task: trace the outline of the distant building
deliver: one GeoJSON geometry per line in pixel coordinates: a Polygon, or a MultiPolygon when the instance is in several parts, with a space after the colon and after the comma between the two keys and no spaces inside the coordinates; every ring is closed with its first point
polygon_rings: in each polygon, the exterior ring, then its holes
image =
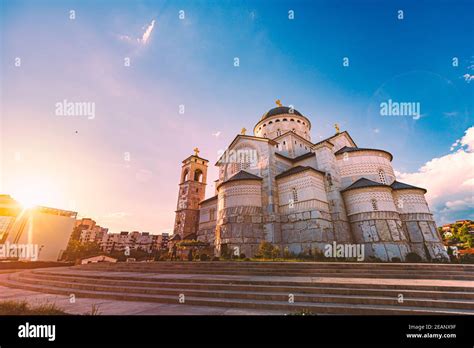
{"type": "Polygon", "coordinates": [[[0,243],[5,243],[11,246],[32,246],[37,251],[36,255],[18,256],[19,259],[29,260],[52,261],[56,261],[60,259],[67,246],[71,234],[74,228],[77,212],[39,206],[28,209],[23,209],[20,204],[8,195],[0,195],[0,243]]]}
{"type": "Polygon", "coordinates": [[[97,225],[95,221],[89,218],[84,218],[76,221],[75,228],[80,230],[80,233],[76,237],[81,243],[94,242],[99,243],[102,241],[104,234],[108,233],[108,228],[100,227],[102,226],[97,225]]]}
{"type": "Polygon", "coordinates": [[[81,264],[97,263],[102,262],[107,262],[116,263],[117,261],[117,259],[104,255],[97,255],[99,256],[95,256],[87,258],[81,260],[81,264]]]}

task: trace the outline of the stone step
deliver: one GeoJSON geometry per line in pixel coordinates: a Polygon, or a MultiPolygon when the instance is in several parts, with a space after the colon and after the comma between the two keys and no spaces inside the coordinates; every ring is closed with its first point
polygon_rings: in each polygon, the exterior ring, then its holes
{"type": "MultiPolygon", "coordinates": [[[[474,280],[474,275],[456,274],[448,274],[444,272],[429,273],[417,272],[410,273],[401,271],[388,273],[384,272],[369,271],[365,272],[327,272],[315,270],[311,271],[268,270],[248,270],[240,269],[218,270],[203,270],[193,269],[191,273],[196,274],[221,275],[222,274],[245,275],[266,275],[285,276],[291,273],[292,276],[334,277],[367,278],[382,278],[405,279],[441,279],[464,280],[474,280]]],[[[161,269],[163,270],[137,268],[132,270],[136,272],[149,273],[154,273],[158,272],[162,274],[190,273],[192,270],[184,269],[161,269]]],[[[123,272],[131,271],[131,268],[116,267],[107,271],[123,272]]],[[[98,269],[91,268],[94,270],[100,270],[98,269]]]]}
{"type": "MultiPolygon", "coordinates": [[[[113,285],[105,285],[95,282],[67,282],[59,280],[49,280],[26,277],[15,277],[13,276],[9,279],[20,280],[25,283],[65,289],[70,289],[69,291],[83,290],[99,292],[115,292],[124,291],[130,294],[140,294],[173,295],[185,294],[185,296],[222,298],[237,299],[266,300],[288,302],[289,294],[293,294],[295,301],[299,302],[324,303],[346,303],[350,305],[355,304],[384,305],[401,305],[398,301],[398,294],[391,296],[373,296],[365,294],[358,295],[352,294],[341,295],[332,293],[328,294],[310,294],[301,292],[297,289],[292,289],[291,292],[281,292],[280,289],[274,289],[270,292],[261,292],[245,290],[235,290],[199,289],[194,288],[190,289],[184,289],[178,286],[169,288],[164,287],[134,286],[124,286],[123,284],[113,285]]],[[[461,309],[474,310],[474,300],[460,299],[433,299],[422,297],[418,297],[412,298],[404,296],[403,302],[403,306],[461,309]]]]}
{"type": "MultiPolygon", "coordinates": [[[[370,314],[377,315],[412,315],[416,314],[423,315],[467,315],[473,315],[474,311],[463,309],[437,308],[430,308],[399,306],[356,304],[346,305],[348,304],[330,303],[297,302],[292,304],[287,302],[266,300],[239,299],[196,297],[190,296],[186,296],[183,306],[188,305],[234,308],[247,308],[277,310],[286,310],[290,313],[297,311],[308,310],[314,313],[321,314],[335,314],[358,315],[370,314]]],[[[131,294],[123,291],[115,292],[76,290],[74,292],[76,298],[82,297],[108,299],[127,301],[138,301],[168,303],[176,304],[179,303],[177,296],[167,295],[131,294]]],[[[68,295],[70,294],[70,289],[59,288],[51,286],[27,284],[9,279],[0,279],[0,284],[3,285],[28,290],[46,293],[68,295]]]]}
{"type": "MultiPolygon", "coordinates": [[[[114,277],[109,277],[105,278],[94,278],[94,283],[100,285],[108,285],[126,287],[138,287],[166,289],[178,289],[218,290],[242,291],[249,292],[275,292],[290,293],[295,292],[307,294],[327,294],[350,295],[384,296],[393,298],[397,298],[401,292],[405,298],[412,298],[474,300],[474,287],[471,292],[451,291],[437,291],[425,290],[391,289],[387,287],[380,289],[369,288],[369,284],[364,288],[357,288],[353,287],[349,284],[342,284],[338,287],[292,286],[277,285],[235,284],[230,284],[225,282],[213,284],[205,283],[188,283],[172,281],[160,282],[153,282],[141,280],[126,280],[114,279],[114,277]]],[[[18,275],[21,278],[39,279],[45,281],[64,281],[64,277],[60,275],[49,275],[23,272],[18,275]]],[[[72,283],[89,284],[91,280],[86,278],[76,277],[68,277],[67,282],[72,283]]]]}
{"type": "MultiPolygon", "coordinates": [[[[153,275],[138,275],[134,272],[115,272],[112,279],[123,280],[128,280],[133,279],[137,281],[168,282],[197,283],[218,284],[269,285],[304,286],[318,287],[319,286],[334,287],[341,286],[341,283],[334,282],[334,278],[302,277],[275,277],[269,281],[269,277],[259,277],[258,279],[254,277],[245,278],[236,276],[226,276],[222,275],[210,278],[196,277],[190,277],[186,274],[178,275],[175,277],[165,277],[153,275]]],[[[378,284],[370,282],[368,278],[366,283],[351,283],[351,288],[363,288],[370,287],[374,289],[385,289],[389,287],[393,289],[422,290],[430,289],[437,291],[448,291],[469,292],[473,291],[473,287],[459,286],[453,285],[447,286],[445,285],[439,286],[419,284],[378,284]]],[[[99,273],[87,271],[76,271],[72,274],[69,270],[52,272],[44,270],[35,270],[31,273],[40,274],[57,274],[63,277],[81,277],[97,279],[108,279],[113,276],[109,273],[104,272],[99,273]]]]}
{"type": "Polygon", "coordinates": [[[423,270],[411,269],[407,270],[401,269],[372,269],[362,268],[358,269],[354,268],[350,269],[318,268],[305,268],[301,269],[284,267],[268,268],[260,268],[255,266],[251,267],[204,267],[182,266],[167,267],[149,266],[134,265],[134,266],[119,265],[114,267],[112,266],[107,267],[93,266],[79,268],[79,269],[92,270],[121,270],[148,271],[176,271],[180,270],[187,271],[193,270],[200,271],[254,271],[275,273],[276,272],[310,272],[333,273],[352,273],[355,271],[364,273],[397,274],[403,273],[408,274],[419,274],[417,273],[432,274],[461,275],[474,276],[474,272],[466,270],[445,270],[429,269],[423,270]]]}
{"type": "Polygon", "coordinates": [[[474,265],[464,264],[416,264],[394,263],[350,263],[336,262],[332,263],[326,262],[313,262],[309,263],[303,262],[227,262],[223,261],[215,262],[200,262],[151,262],[147,263],[141,262],[119,263],[115,264],[103,263],[99,263],[75,266],[77,267],[92,268],[114,268],[119,267],[148,268],[152,268],[156,269],[161,268],[167,269],[186,268],[213,269],[230,268],[234,269],[239,268],[251,269],[249,268],[268,269],[295,269],[299,270],[312,269],[332,269],[337,270],[364,269],[377,270],[432,271],[458,271],[474,273],[474,265]]]}

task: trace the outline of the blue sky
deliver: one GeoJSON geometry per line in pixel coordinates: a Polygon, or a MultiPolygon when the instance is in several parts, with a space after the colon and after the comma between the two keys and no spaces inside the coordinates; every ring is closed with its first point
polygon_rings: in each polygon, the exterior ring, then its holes
{"type": "MultiPolygon", "coordinates": [[[[427,187],[434,197],[428,197],[438,222],[473,217],[471,128],[473,124],[474,46],[473,1],[100,1],[42,1],[1,1],[2,126],[3,192],[14,193],[38,182],[50,188],[41,203],[64,208],[73,208],[116,231],[134,229],[158,233],[172,228],[181,161],[198,145],[202,155],[214,163],[218,151],[225,148],[243,126],[250,130],[265,111],[273,107],[276,99],[293,106],[312,120],[312,137],[315,142],[334,133],[334,122],[349,132],[360,147],[384,148],[394,155],[393,167],[407,182],[427,187]],[[54,104],[65,99],[72,101],[90,101],[96,103],[96,118],[54,116],[54,104]],[[380,116],[379,103],[389,98],[396,101],[420,102],[422,118],[380,116]],[[452,166],[461,176],[439,170],[452,166]],[[143,36],[153,21],[154,25],[145,41],[143,36]],[[452,67],[453,56],[458,58],[460,66],[452,67]],[[294,10],[294,20],[288,20],[288,10],[294,10]],[[234,57],[239,57],[240,67],[233,67],[234,57]],[[343,57],[349,58],[349,67],[343,67],[343,57]],[[77,18],[70,20],[69,10],[74,10],[77,18]],[[21,57],[21,67],[15,67],[14,60],[21,57]],[[132,66],[124,67],[124,60],[128,56],[132,66]],[[185,114],[178,113],[179,105],[185,105],[185,114]],[[184,10],[185,18],[179,19],[179,10],[184,10]],[[403,11],[403,20],[397,18],[399,9],[403,11]],[[446,180],[432,184],[440,176],[446,180]],[[131,161],[124,160],[128,152],[131,161]]],[[[216,171],[211,170],[208,181],[213,182],[216,171]]],[[[215,189],[208,185],[208,197],[215,189]]]]}

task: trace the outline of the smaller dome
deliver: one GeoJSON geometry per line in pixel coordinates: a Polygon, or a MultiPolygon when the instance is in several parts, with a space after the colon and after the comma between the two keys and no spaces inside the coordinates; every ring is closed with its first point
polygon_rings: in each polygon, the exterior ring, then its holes
{"type": "Polygon", "coordinates": [[[262,116],[261,120],[268,118],[272,116],[280,115],[285,114],[294,114],[299,116],[303,116],[300,112],[295,109],[285,106],[280,106],[282,107],[276,107],[272,109],[267,112],[262,116]]]}

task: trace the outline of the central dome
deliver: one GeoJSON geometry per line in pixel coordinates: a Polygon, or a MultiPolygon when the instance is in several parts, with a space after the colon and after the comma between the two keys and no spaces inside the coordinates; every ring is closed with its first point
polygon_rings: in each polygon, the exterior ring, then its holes
{"type": "Polygon", "coordinates": [[[285,114],[294,114],[299,116],[303,116],[300,112],[293,108],[292,108],[285,106],[279,106],[281,107],[277,107],[273,108],[267,112],[262,116],[261,120],[268,118],[272,116],[280,115],[285,114]]]}
{"type": "Polygon", "coordinates": [[[293,132],[306,140],[310,141],[311,122],[308,118],[292,107],[279,105],[279,106],[271,109],[263,115],[254,128],[254,136],[272,139],[275,139],[288,132],[293,132]]]}

